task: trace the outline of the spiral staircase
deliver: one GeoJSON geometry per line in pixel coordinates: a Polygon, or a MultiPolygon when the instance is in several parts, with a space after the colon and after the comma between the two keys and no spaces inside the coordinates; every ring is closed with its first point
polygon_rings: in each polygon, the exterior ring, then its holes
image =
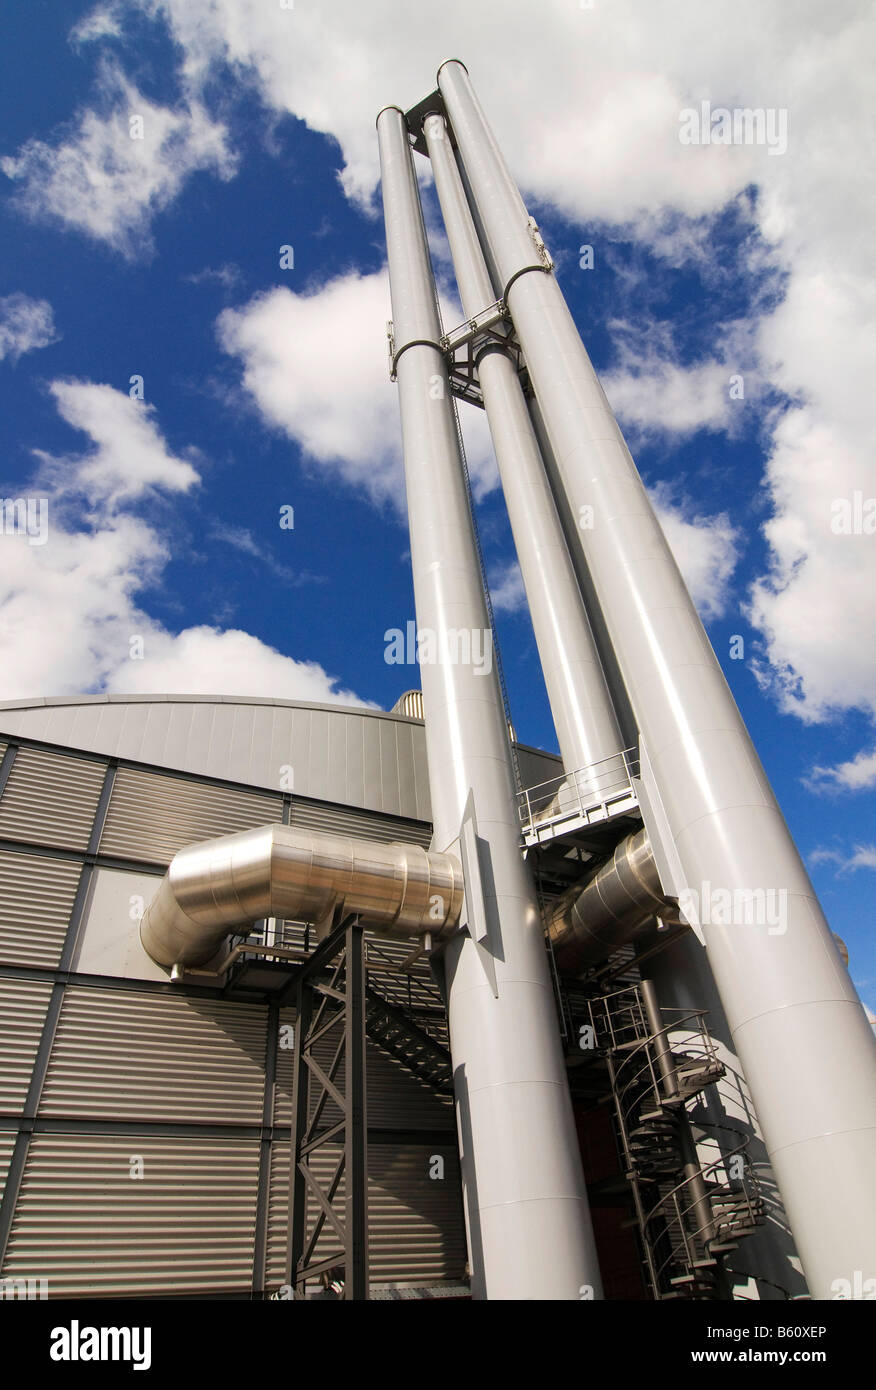
{"type": "Polygon", "coordinates": [[[705,1130],[692,1124],[686,1105],[725,1074],[699,1011],[657,1011],[646,981],[585,1002],[583,1016],[579,1002],[575,1032],[578,1060],[598,1062],[606,1071],[624,1177],[629,1186],[645,1276],[651,1297],[658,1300],[730,1298],[723,1258],[764,1222],[764,1202],[747,1151],[747,1136],[724,1126],[705,1130]],[[707,1163],[701,1159],[703,1141],[710,1141],[719,1155],[707,1163]]]}

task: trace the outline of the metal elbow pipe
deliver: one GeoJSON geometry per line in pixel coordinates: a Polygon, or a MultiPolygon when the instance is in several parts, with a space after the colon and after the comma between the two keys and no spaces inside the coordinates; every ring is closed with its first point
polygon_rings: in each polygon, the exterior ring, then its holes
{"type": "Polygon", "coordinates": [[[653,916],[677,916],[677,911],[663,894],[656,863],[646,831],[642,828],[619,843],[613,855],[583,886],[575,885],[557,901],[548,923],[548,930],[559,966],[572,973],[605,956],[625,943],[653,916]]]}
{"type": "Polygon", "coordinates": [[[404,938],[430,933],[434,938],[450,935],[458,923],[463,899],[462,868],[454,856],[399,842],[381,843],[274,824],[189,846],[175,856],[140,924],[140,939],[146,951],[159,965],[200,965],[210,960],[226,935],[268,916],[323,924],[339,908],[344,915],[356,914],[375,929],[404,938]]]}

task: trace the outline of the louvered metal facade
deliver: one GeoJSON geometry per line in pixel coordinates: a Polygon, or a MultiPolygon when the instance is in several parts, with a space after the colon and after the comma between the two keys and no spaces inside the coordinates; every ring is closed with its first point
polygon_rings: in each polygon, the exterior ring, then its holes
{"type": "Polygon", "coordinates": [[[18,751],[0,801],[0,838],[81,850],[87,846],[106,770],[104,761],[74,758],[33,747],[20,747],[18,751]]]}
{"type": "Polygon", "coordinates": [[[82,865],[79,861],[0,851],[0,963],[54,967],[59,964],[75,896],[82,874],[82,865]]]}
{"type": "MultiPolygon", "coordinates": [[[[416,797],[399,798],[399,785],[413,786],[420,774],[385,719],[387,730],[369,734],[362,745],[384,790],[357,805],[333,800],[340,774],[328,778],[324,799],[213,780],[115,758],[41,746],[14,730],[0,746],[7,777],[0,792],[0,984],[0,1277],[48,1279],[49,1295],[258,1297],[282,1284],[286,1237],[292,1052],[280,1044],[279,1028],[294,1022],[294,1011],[258,998],[223,997],[217,983],[174,985],[137,965],[138,936],[125,894],[149,892],[176,850],[199,840],[280,820],[367,838],[430,843],[429,823],[406,817],[416,797]],[[89,954],[88,976],[73,968],[97,911],[100,940],[119,932],[131,945],[113,956],[119,976],[100,974],[100,952],[89,954]],[[96,891],[102,875],[123,886],[109,896],[96,891]]],[[[407,1284],[461,1279],[465,1254],[453,1103],[371,1040],[367,1047],[372,1271],[374,1280],[407,1284]],[[444,1158],[444,1179],[429,1178],[431,1155],[444,1158]]],[[[402,973],[410,947],[371,936],[373,985],[385,999],[436,1006],[423,961],[402,973]]],[[[285,936],[304,949],[304,927],[286,923],[285,936]]],[[[360,735],[347,723],[345,739],[360,735]]]]}
{"type": "Polygon", "coordinates": [[[31,1080],[53,987],[51,980],[38,980],[0,977],[0,1101],[0,1115],[7,1116],[17,1115],[23,1111],[31,1080]]]}
{"type": "MultiPolygon", "coordinates": [[[[369,1142],[368,1173],[369,1270],[372,1281],[416,1286],[462,1280],[465,1271],[466,1251],[463,1227],[459,1215],[459,1172],[454,1133],[449,1132],[447,1142],[398,1147],[389,1144],[369,1142]],[[443,1162],[443,1176],[438,1176],[441,1170],[435,1159],[443,1162]]],[[[282,1285],[287,1247],[288,1193],[289,1173],[288,1154],[278,1145],[272,1166],[267,1249],[266,1284],[274,1288],[282,1285]]],[[[339,1148],[328,1145],[313,1166],[319,1182],[327,1183],[338,1161],[339,1148]]],[[[325,1229],[317,1242],[314,1259],[329,1258],[337,1248],[337,1239],[329,1229],[325,1229]]],[[[342,1203],[346,1188],[342,1177],[337,1200],[342,1203]]],[[[308,1224],[312,1224],[315,1207],[308,1203],[308,1224]]]]}
{"type": "Polygon", "coordinates": [[[132,1130],[123,1134],[42,1133],[32,1140],[2,1271],[4,1277],[47,1277],[50,1296],[245,1293],[251,1289],[259,1150],[256,1140],[156,1136],[132,1130]]]}
{"type": "Polygon", "coordinates": [[[16,1132],[10,1129],[0,1129],[0,1201],[5,1188],[7,1174],[15,1146],[16,1132]]]}
{"type": "Polygon", "coordinates": [[[264,1007],[225,1000],[114,989],[70,986],[65,993],[40,1105],[40,1116],[221,1124],[257,1125],[261,1120],[265,1078],[266,1020],[264,1007]]]}
{"type": "Polygon", "coordinates": [[[282,797],[205,784],[130,768],[121,768],[116,777],[101,841],[101,851],[110,855],[167,864],[176,852],[190,844],[217,836],[280,821],[282,817],[282,797]]]}

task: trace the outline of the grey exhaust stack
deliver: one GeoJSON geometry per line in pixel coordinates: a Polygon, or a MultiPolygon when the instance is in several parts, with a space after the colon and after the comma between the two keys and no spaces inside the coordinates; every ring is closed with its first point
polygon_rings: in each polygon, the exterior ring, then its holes
{"type": "MultiPolygon", "coordinates": [[[[497,673],[455,659],[421,664],[435,847],[446,851],[459,844],[466,886],[464,926],[447,944],[445,964],[464,1201],[474,1297],[543,1300],[601,1297],[601,1287],[541,922],[530,867],[522,860],[511,752],[497,673]]],[[[394,326],[394,366],[399,388],[417,622],[439,639],[452,627],[492,639],[458,440],[433,279],[405,118],[399,108],[387,107],[377,117],[394,326]]]]}
{"type": "Polygon", "coordinates": [[[594,525],[574,538],[594,591],[641,736],[640,750],[651,823],[658,827],[662,860],[677,881],[663,885],[670,894],[684,897],[687,917],[702,932],[709,963],[751,1092],[813,1297],[830,1298],[832,1282],[871,1267],[876,1237],[876,1040],[842,962],[804,867],[556,280],[540,256],[529,216],[485,119],[463,65],[451,60],[439,69],[439,86],[502,297],[510,312],[554,455],[566,515],[593,506],[594,525]],[[782,906],[778,926],[755,908],[768,897],[782,906]],[[711,909],[715,893],[737,905],[728,920],[711,909]]]}

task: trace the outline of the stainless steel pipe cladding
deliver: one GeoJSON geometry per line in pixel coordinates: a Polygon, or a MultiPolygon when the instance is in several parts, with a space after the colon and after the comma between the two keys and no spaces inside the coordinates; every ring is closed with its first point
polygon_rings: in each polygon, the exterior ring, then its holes
{"type": "Polygon", "coordinates": [[[576,886],[568,890],[555,903],[547,926],[560,969],[574,974],[590,962],[599,960],[627,942],[651,918],[670,913],[675,918],[676,910],[670,908],[663,894],[656,864],[646,831],[641,829],[620,842],[610,860],[599,868],[583,887],[576,886]]]}
{"type": "MultiPolygon", "coordinates": [[[[531,872],[521,857],[511,753],[497,673],[458,659],[421,664],[435,846],[446,849],[458,840],[467,806],[475,805],[477,837],[472,850],[479,862],[482,895],[473,891],[474,920],[448,942],[445,964],[464,1205],[475,1298],[544,1300],[602,1296],[597,1261],[541,923],[531,872]]],[[[451,628],[491,635],[456,431],[433,280],[408,135],[402,113],[392,106],[379,114],[378,127],[404,453],[416,614],[419,627],[441,635],[451,628]]]]}
{"type": "Polygon", "coordinates": [[[453,856],[402,843],[365,841],[276,824],[213,839],[184,849],[175,856],[141,923],[140,934],[145,951],[159,964],[196,966],[209,961],[229,932],[247,928],[265,916],[320,923],[329,918],[337,907],[344,914],[355,913],[375,929],[405,938],[430,933],[435,940],[456,929],[463,900],[461,863],[453,856]]]}
{"type": "Polygon", "coordinates": [[[834,1282],[873,1267],[876,1240],[876,1042],[783,817],[555,278],[538,269],[527,213],[461,64],[451,61],[440,68],[439,84],[480,219],[522,348],[548,433],[567,506],[574,515],[582,504],[593,508],[593,525],[577,535],[647,753],[695,916],[702,924],[709,962],[751,1091],[813,1297],[830,1297],[834,1282]],[[742,910],[719,914],[711,909],[716,894],[742,910]],[[768,914],[751,910],[752,899],[779,905],[768,914]]]}

